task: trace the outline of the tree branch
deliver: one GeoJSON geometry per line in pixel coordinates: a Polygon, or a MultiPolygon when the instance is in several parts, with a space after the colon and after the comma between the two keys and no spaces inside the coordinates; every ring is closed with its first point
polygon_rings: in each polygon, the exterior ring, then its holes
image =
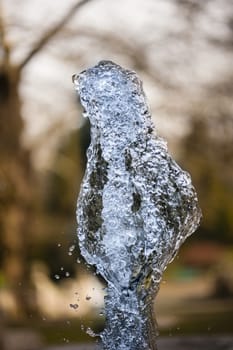
{"type": "Polygon", "coordinates": [[[93,0],[81,0],[81,1],[73,5],[59,22],[45,33],[42,36],[28,54],[19,65],[19,70],[22,70],[33,57],[53,38],[68,22],[81,7],[93,0]]]}
{"type": "MultiPolygon", "coordinates": [[[[139,40],[132,40],[125,36],[121,36],[112,31],[107,32],[103,31],[95,31],[91,28],[82,28],[77,31],[76,29],[69,28],[68,31],[64,31],[62,34],[62,38],[69,38],[76,37],[78,32],[79,37],[90,39],[97,42],[94,46],[101,47],[104,43],[104,47],[111,48],[111,53],[118,53],[124,57],[129,58],[132,64],[131,68],[138,72],[143,72],[143,74],[148,76],[149,79],[153,81],[162,88],[169,90],[179,89],[179,85],[175,84],[165,76],[163,76],[163,72],[158,68],[154,65],[148,60],[149,47],[149,43],[143,42],[139,40]]],[[[67,60],[72,61],[77,60],[78,56],[80,59],[81,52],[77,53],[72,53],[75,55],[75,59],[70,52],[64,52],[63,56],[67,60]]]]}

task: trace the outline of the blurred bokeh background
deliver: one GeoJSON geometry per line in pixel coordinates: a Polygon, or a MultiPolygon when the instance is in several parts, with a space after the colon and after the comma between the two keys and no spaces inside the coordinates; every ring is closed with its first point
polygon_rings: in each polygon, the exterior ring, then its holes
{"type": "Polygon", "coordinates": [[[170,152],[183,168],[190,172],[199,196],[203,217],[199,230],[185,243],[176,259],[166,271],[155,306],[161,334],[169,335],[200,334],[233,334],[233,247],[233,1],[229,0],[79,0],[54,1],[40,0],[0,0],[0,349],[37,349],[45,344],[87,341],[94,341],[87,333],[100,330],[104,324],[103,307],[104,286],[83,263],[78,250],[75,212],[77,195],[85,167],[85,152],[89,142],[89,125],[82,118],[80,107],[72,85],[71,76],[103,59],[109,59],[138,73],[142,80],[158,133],[167,139],[170,152]]]}

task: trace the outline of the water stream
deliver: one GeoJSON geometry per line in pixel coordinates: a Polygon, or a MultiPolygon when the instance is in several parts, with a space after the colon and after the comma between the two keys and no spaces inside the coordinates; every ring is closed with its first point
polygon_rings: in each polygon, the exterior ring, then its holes
{"type": "Polygon", "coordinates": [[[195,190],[192,185],[190,175],[181,169],[168,153],[165,141],[156,134],[142,87],[142,83],[134,72],[125,69],[110,61],[101,61],[99,64],[73,77],[74,83],[84,110],[84,116],[89,117],[91,128],[91,143],[87,152],[87,166],[78,201],[77,214],[79,243],[81,252],[87,263],[96,267],[97,271],[106,281],[108,286],[105,302],[106,326],[101,335],[104,350],[156,350],[157,328],[153,313],[153,301],[159,288],[162,274],[166,267],[174,258],[185,239],[195,231],[199,224],[201,215],[195,190]]]}

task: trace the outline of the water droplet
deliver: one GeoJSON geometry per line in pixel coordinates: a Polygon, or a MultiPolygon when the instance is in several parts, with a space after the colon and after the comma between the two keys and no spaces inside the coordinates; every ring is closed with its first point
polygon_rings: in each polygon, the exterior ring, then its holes
{"type": "Polygon", "coordinates": [[[65,274],[66,277],[69,277],[70,275],[69,271],[68,273],[67,271],[65,274]]]}
{"type": "Polygon", "coordinates": [[[60,247],[62,246],[61,243],[58,243],[57,246],[60,247]]]}
{"type": "Polygon", "coordinates": [[[96,335],[93,330],[89,327],[86,329],[86,333],[92,337],[95,337],[96,335]]]}
{"type": "Polygon", "coordinates": [[[57,274],[54,276],[56,280],[59,280],[60,278],[61,277],[57,274]]]}
{"type": "Polygon", "coordinates": [[[75,245],[71,245],[69,248],[69,250],[68,255],[72,255],[75,248],[75,245]]]}
{"type": "Polygon", "coordinates": [[[77,309],[79,306],[77,303],[73,304],[71,302],[70,307],[72,308],[76,310],[77,310],[77,309]]]}
{"type": "Polygon", "coordinates": [[[61,267],[60,270],[63,271],[64,269],[64,267],[61,267]]]}

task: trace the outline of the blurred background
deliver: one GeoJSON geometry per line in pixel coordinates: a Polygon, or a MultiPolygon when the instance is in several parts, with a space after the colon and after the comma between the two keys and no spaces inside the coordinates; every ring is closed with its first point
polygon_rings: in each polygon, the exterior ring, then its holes
{"type": "Polygon", "coordinates": [[[79,253],[76,235],[76,201],[85,167],[85,153],[89,143],[89,125],[82,118],[81,111],[70,77],[103,59],[110,59],[123,66],[136,71],[142,80],[158,133],[168,141],[169,151],[181,166],[190,172],[199,196],[203,217],[200,228],[183,246],[178,256],[165,272],[155,307],[161,335],[233,334],[233,274],[233,49],[233,0],[117,0],[68,0],[64,1],[30,0],[0,0],[0,349],[38,349],[47,344],[59,344],[95,340],[89,336],[103,328],[104,323],[103,306],[104,286],[83,263],[79,253]]]}

